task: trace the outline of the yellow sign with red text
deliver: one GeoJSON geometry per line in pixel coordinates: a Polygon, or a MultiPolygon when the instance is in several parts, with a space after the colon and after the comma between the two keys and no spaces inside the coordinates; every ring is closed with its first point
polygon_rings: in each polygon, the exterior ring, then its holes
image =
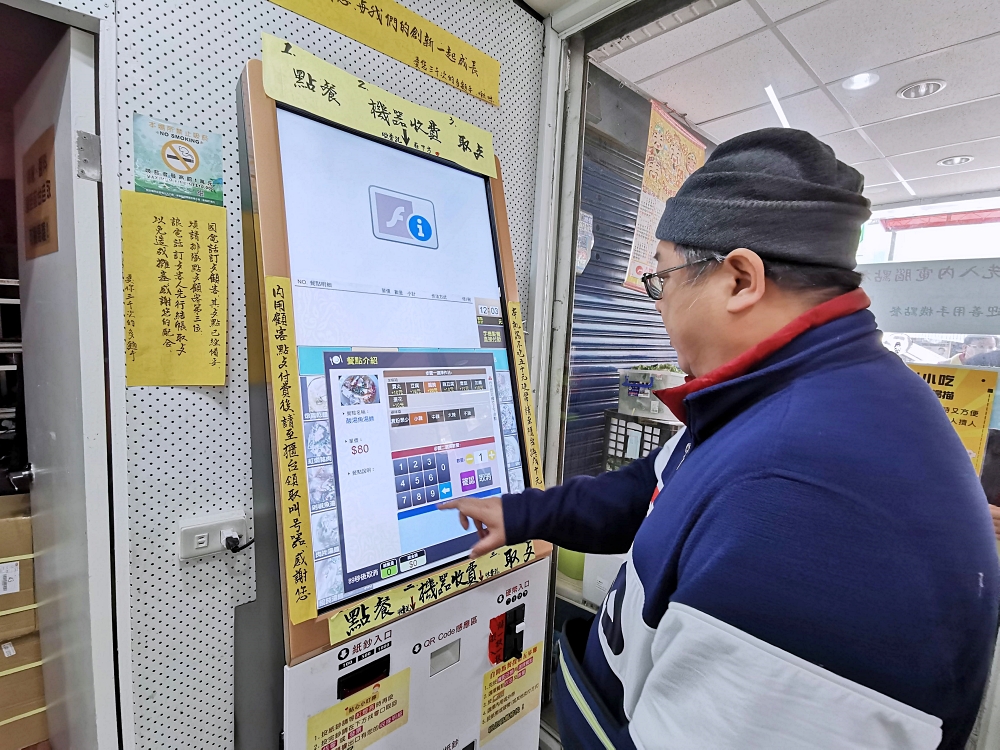
{"type": "Polygon", "coordinates": [[[521,658],[513,659],[498,665],[485,674],[483,684],[480,745],[484,744],[540,705],[543,642],[539,642],[523,652],[521,658]]]}
{"type": "Polygon", "coordinates": [[[307,724],[307,750],[333,750],[339,747],[360,750],[369,746],[407,723],[409,716],[410,669],[406,668],[354,694],[320,713],[309,718],[307,724]]]}
{"type": "Polygon", "coordinates": [[[952,366],[936,366],[910,363],[910,368],[925,380],[938,398],[963,444],[978,474],[982,471],[991,413],[998,377],[997,370],[952,366]]]}

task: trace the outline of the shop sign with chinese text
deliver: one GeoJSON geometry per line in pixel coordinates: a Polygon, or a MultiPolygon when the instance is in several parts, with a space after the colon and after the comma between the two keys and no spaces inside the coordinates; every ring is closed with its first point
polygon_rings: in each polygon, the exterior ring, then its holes
{"type": "Polygon", "coordinates": [[[998,370],[950,366],[937,366],[912,363],[908,366],[924,379],[935,393],[962,442],[978,474],[982,472],[992,407],[998,376],[998,370]]]}
{"type": "Polygon", "coordinates": [[[1000,335],[1000,258],[981,259],[871,264],[858,266],[856,270],[864,275],[862,286],[872,300],[871,309],[882,331],[914,333],[979,334],[1000,335]]]}

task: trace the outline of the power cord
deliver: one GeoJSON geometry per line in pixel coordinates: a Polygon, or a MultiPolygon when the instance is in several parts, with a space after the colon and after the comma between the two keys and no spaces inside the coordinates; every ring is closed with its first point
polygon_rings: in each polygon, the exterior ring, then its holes
{"type": "Polygon", "coordinates": [[[244,550],[254,544],[255,539],[251,538],[246,544],[240,545],[238,536],[227,536],[225,543],[226,548],[230,550],[234,554],[244,550]]]}

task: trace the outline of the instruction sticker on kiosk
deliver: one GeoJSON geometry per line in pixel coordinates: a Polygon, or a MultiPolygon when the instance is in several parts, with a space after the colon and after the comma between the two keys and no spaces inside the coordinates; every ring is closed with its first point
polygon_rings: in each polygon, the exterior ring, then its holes
{"type": "Polygon", "coordinates": [[[532,711],[540,705],[543,644],[540,642],[524,651],[520,659],[511,659],[496,666],[484,675],[480,737],[480,745],[484,744],[532,711]]]}
{"type": "Polygon", "coordinates": [[[406,724],[409,718],[410,669],[406,668],[352,695],[324,711],[309,718],[307,724],[307,750],[332,750],[345,747],[354,750],[362,750],[406,724]]]}

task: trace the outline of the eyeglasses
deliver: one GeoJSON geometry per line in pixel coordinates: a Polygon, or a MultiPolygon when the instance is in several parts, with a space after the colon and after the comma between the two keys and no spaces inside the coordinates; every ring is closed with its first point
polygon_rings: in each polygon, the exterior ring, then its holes
{"type": "Polygon", "coordinates": [[[711,256],[653,273],[645,273],[641,278],[648,296],[653,300],[661,300],[663,292],[663,280],[671,273],[692,266],[711,261],[717,261],[718,258],[711,256]]]}

